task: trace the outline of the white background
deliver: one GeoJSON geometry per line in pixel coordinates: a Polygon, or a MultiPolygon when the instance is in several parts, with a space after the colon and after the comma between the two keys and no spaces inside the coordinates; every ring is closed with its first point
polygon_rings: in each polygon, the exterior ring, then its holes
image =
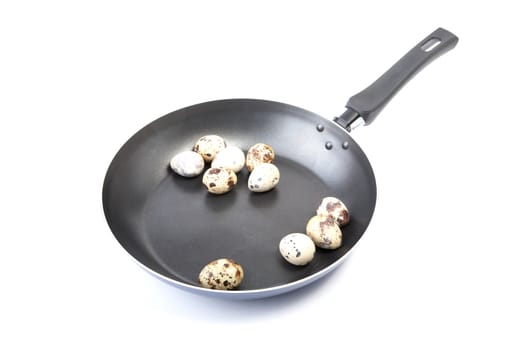
{"type": "Polygon", "coordinates": [[[523,35],[523,10],[507,1],[474,2],[472,6],[455,1],[321,2],[202,2],[112,1],[13,1],[0,4],[0,150],[1,154],[0,349],[45,348],[145,347],[167,348],[252,346],[261,345],[301,348],[317,345],[357,349],[523,349],[525,345],[525,260],[524,191],[523,35]],[[457,48],[427,67],[398,94],[373,125],[356,130],[353,136],[369,157],[378,179],[378,202],[373,221],[349,259],[331,276],[298,292],[271,299],[247,302],[225,301],[196,296],[156,281],[134,264],[113,237],[103,218],[101,192],[104,174],[117,149],[138,129],[164,114],[194,103],[223,98],[248,97],[275,100],[297,105],[330,118],[342,112],[346,99],[372,82],[410,48],[440,25],[461,37],[457,48]]]}

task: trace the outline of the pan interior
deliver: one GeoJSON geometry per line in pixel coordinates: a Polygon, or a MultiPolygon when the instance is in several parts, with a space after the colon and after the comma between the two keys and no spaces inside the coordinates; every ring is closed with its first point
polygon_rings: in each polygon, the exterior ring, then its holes
{"type": "Polygon", "coordinates": [[[229,100],[206,103],[177,111],[157,120],[140,131],[118,152],[107,173],[103,195],[104,208],[109,225],[119,242],[140,262],[154,271],[170,279],[190,285],[197,285],[197,274],[206,263],[221,257],[232,258],[243,266],[246,275],[240,289],[250,290],[274,287],[297,281],[323,270],[336,262],[349,251],[365,231],[373,213],[376,192],[374,177],[368,161],[359,148],[346,133],[330,122],[314,114],[298,108],[274,102],[254,100],[229,100]],[[198,138],[207,134],[217,134],[223,136],[229,144],[240,147],[246,152],[250,145],[259,142],[270,144],[277,154],[274,164],[279,168],[281,175],[280,184],[268,193],[253,193],[247,189],[248,172],[245,168],[239,173],[237,186],[225,195],[210,195],[201,183],[202,175],[191,179],[180,177],[168,168],[169,159],[178,152],[189,149],[198,138]],[[333,251],[318,249],[314,260],[304,268],[288,264],[279,254],[278,245],[283,236],[292,232],[304,232],[307,221],[313,215],[321,199],[326,196],[334,196],[343,200],[351,209],[352,222],[343,228],[343,247],[333,251]],[[332,143],[332,149],[325,147],[326,141],[332,143]],[[348,148],[341,147],[344,141],[350,143],[348,148]]]}

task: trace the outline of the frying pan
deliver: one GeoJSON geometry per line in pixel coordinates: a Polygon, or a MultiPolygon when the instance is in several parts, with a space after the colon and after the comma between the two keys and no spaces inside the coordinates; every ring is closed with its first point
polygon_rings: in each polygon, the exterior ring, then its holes
{"type": "Polygon", "coordinates": [[[413,48],[390,69],[366,89],[349,99],[344,113],[332,122],[312,112],[291,105],[264,100],[246,99],[219,100],[195,105],[172,112],[150,123],[130,138],[117,153],[108,168],[103,187],[103,206],[106,219],[116,239],[138,264],[157,278],[187,291],[227,298],[246,299],[267,297],[291,291],[309,284],[324,276],[342,263],[366,229],[372,217],[376,201],[376,184],[373,171],[365,154],[349,135],[349,131],[361,124],[370,124],[386,104],[405,83],[428,63],[456,45],[458,37],[439,27],[413,48]],[[201,183],[201,177],[189,179],[174,174],[168,167],[170,159],[179,152],[190,149],[200,136],[214,134],[224,137],[229,145],[235,145],[246,151],[253,144],[261,142],[271,145],[277,154],[274,162],[280,170],[281,180],[277,187],[268,193],[252,193],[247,188],[248,171],[244,168],[238,175],[238,184],[231,192],[220,196],[209,194],[201,183]],[[290,232],[305,232],[306,221],[313,215],[321,199],[327,196],[338,197],[349,206],[352,221],[343,228],[343,242],[340,248],[333,251],[318,249],[313,261],[304,267],[292,266],[281,257],[278,248],[280,239],[290,232]],[[233,259],[243,266],[245,277],[239,289],[231,291],[204,289],[198,285],[197,276],[204,265],[222,256],[233,259]]]}

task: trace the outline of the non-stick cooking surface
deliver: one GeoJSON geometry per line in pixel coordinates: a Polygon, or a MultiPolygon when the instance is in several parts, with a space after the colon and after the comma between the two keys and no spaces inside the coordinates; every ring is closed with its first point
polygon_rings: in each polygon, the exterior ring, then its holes
{"type": "Polygon", "coordinates": [[[141,264],[156,275],[179,286],[192,288],[198,287],[197,276],[202,267],[209,262],[220,257],[232,258],[244,267],[245,278],[238,292],[272,289],[298,284],[331,269],[344,257],[363,234],[372,216],[376,198],[376,188],[373,172],[365,155],[345,131],[335,124],[311,112],[285,104],[259,100],[224,100],[199,104],[169,114],[148,125],[131,138],[117,154],[106,175],[103,194],[104,211],[109,224],[115,236],[125,249],[141,264]],[[202,176],[191,179],[181,177],[173,173],[168,166],[171,157],[184,150],[190,150],[197,139],[205,134],[216,134],[224,137],[229,145],[235,145],[246,151],[254,143],[263,142],[273,146],[277,156],[274,163],[281,171],[281,181],[274,190],[264,193],[253,193],[247,189],[248,170],[244,169],[238,174],[238,183],[232,191],[224,195],[210,195],[201,182],[202,176]],[[343,246],[333,251],[318,249],[314,260],[304,268],[288,264],[279,254],[278,246],[281,238],[290,232],[304,232],[307,221],[313,215],[321,199],[326,196],[335,196],[344,201],[350,209],[352,220],[343,230],[343,246]]]}

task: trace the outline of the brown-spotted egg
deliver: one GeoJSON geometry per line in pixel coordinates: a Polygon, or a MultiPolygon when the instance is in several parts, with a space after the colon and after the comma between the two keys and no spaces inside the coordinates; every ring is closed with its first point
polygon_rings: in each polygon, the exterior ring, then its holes
{"type": "Polygon", "coordinates": [[[250,147],[247,153],[246,160],[246,167],[250,172],[254,170],[257,165],[265,163],[272,163],[275,157],[274,151],[272,147],[266,144],[262,143],[257,143],[250,147]]]}
{"type": "Polygon", "coordinates": [[[211,162],[215,157],[217,153],[226,148],[226,144],[225,140],[221,137],[216,135],[207,135],[200,138],[196,143],[193,148],[193,150],[201,155],[206,162],[211,162]]]}
{"type": "Polygon", "coordinates": [[[199,274],[198,278],[199,284],[203,287],[211,289],[230,290],[238,287],[241,283],[244,277],[244,272],[242,267],[238,263],[231,259],[221,258],[211,262],[204,267],[199,274]]]}
{"type": "Polygon", "coordinates": [[[333,197],[326,197],[322,199],[322,200],[316,212],[318,216],[319,215],[324,216],[328,216],[334,218],[339,226],[344,226],[349,222],[350,218],[350,213],[346,206],[340,199],[333,197]]]}
{"type": "Polygon", "coordinates": [[[237,177],[234,171],[230,169],[222,168],[214,168],[210,168],[204,173],[202,181],[207,188],[210,193],[217,194],[223,194],[228,192],[233,189],[237,182],[237,177]]]}
{"type": "Polygon", "coordinates": [[[328,216],[322,216],[316,215],[309,220],[307,224],[306,231],[307,235],[311,238],[317,247],[325,249],[336,249],[340,247],[342,243],[342,232],[341,230],[333,218],[328,216]]]}

